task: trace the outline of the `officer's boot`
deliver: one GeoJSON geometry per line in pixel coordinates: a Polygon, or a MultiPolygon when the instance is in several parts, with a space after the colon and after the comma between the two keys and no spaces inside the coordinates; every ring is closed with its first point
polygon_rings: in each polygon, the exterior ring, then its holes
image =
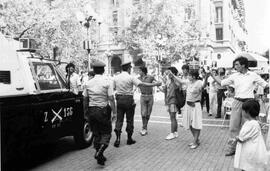
{"type": "Polygon", "coordinates": [[[95,152],[94,158],[97,159],[97,155],[101,145],[99,144],[95,144],[96,154],[95,152]]]}
{"type": "Polygon", "coordinates": [[[120,131],[115,130],[116,138],[116,142],[115,140],[114,145],[115,147],[119,147],[120,143],[120,139],[121,133],[120,131]]]}
{"type": "Polygon", "coordinates": [[[98,164],[103,165],[105,164],[106,159],[103,154],[103,153],[108,146],[109,145],[103,144],[102,144],[98,151],[96,156],[97,162],[98,164]]]}
{"type": "Polygon", "coordinates": [[[136,141],[132,139],[132,133],[128,133],[128,136],[127,145],[131,145],[136,143],[136,141]]]}

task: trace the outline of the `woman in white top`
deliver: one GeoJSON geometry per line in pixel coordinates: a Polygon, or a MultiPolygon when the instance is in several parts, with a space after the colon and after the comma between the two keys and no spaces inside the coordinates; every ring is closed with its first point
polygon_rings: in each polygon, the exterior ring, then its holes
{"type": "Polygon", "coordinates": [[[252,99],[243,103],[242,107],[243,113],[243,115],[246,120],[240,131],[239,136],[238,136],[234,138],[229,141],[231,143],[235,143],[237,142],[235,158],[234,159],[234,167],[240,169],[247,171],[255,171],[264,170],[267,168],[267,164],[269,159],[269,155],[266,149],[266,146],[261,132],[261,128],[256,118],[259,115],[260,107],[259,103],[255,100],[252,99]]]}
{"type": "MultiPolygon", "coordinates": [[[[200,144],[199,139],[200,132],[202,128],[202,110],[200,102],[201,98],[201,94],[204,87],[205,88],[209,74],[207,74],[206,78],[203,83],[199,78],[199,74],[198,70],[190,70],[189,73],[188,77],[189,81],[187,87],[186,103],[184,107],[183,118],[183,125],[186,129],[190,129],[193,136],[194,140],[193,142],[189,144],[190,148],[193,149],[197,148],[200,144]]],[[[177,81],[181,83],[181,80],[176,77],[174,77],[177,81]]]]}

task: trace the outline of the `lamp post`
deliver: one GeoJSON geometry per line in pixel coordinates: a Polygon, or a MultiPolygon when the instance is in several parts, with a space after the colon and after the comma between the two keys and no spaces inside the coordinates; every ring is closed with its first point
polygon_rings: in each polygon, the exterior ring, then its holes
{"type": "Polygon", "coordinates": [[[83,41],[83,47],[86,51],[87,49],[88,57],[88,72],[91,68],[91,50],[93,50],[95,48],[92,40],[91,34],[93,30],[97,30],[98,28],[98,44],[100,40],[100,30],[101,20],[99,16],[95,13],[90,5],[89,5],[87,6],[86,7],[86,16],[85,14],[81,12],[77,12],[76,15],[76,16],[80,23],[85,29],[86,27],[87,35],[87,39],[83,41]]]}

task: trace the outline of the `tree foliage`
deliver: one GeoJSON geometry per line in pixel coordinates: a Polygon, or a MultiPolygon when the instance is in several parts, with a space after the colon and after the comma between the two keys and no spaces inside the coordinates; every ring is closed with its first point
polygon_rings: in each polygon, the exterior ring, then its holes
{"type": "Polygon", "coordinates": [[[119,41],[126,46],[134,61],[136,61],[141,58],[153,61],[158,59],[166,63],[173,62],[183,58],[187,60],[197,55],[197,48],[200,37],[200,33],[196,25],[197,24],[196,19],[191,17],[187,19],[184,11],[188,9],[193,10],[193,5],[187,1],[172,0],[168,1],[158,0],[156,1],[144,1],[137,5],[135,7],[132,12],[130,25],[119,38],[119,41]]]}
{"type": "Polygon", "coordinates": [[[59,57],[68,61],[72,61],[78,64],[87,59],[87,54],[85,50],[83,50],[82,45],[83,40],[86,39],[86,30],[79,22],[76,18],[75,15],[77,11],[83,11],[83,7],[90,1],[84,0],[75,0],[73,1],[57,0],[3,0],[1,4],[0,18],[4,24],[5,32],[15,38],[21,38],[25,37],[30,38],[34,38],[37,42],[41,55],[53,57],[53,48],[58,47],[61,52],[61,56],[59,57]]]}

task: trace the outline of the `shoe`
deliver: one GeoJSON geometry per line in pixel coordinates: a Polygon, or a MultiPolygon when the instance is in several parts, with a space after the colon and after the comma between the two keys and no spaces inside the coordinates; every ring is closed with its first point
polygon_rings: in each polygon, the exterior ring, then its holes
{"type": "Polygon", "coordinates": [[[225,156],[233,156],[235,153],[235,151],[230,151],[226,153],[225,156]]]}
{"type": "Polygon", "coordinates": [[[178,132],[174,132],[175,139],[176,138],[178,137],[178,132]]]}
{"type": "Polygon", "coordinates": [[[174,134],[175,133],[171,133],[164,139],[169,140],[176,138],[174,134]]]}
{"type": "Polygon", "coordinates": [[[144,136],[147,134],[147,130],[143,129],[140,131],[140,133],[143,137],[144,136]]]}
{"type": "Polygon", "coordinates": [[[208,116],[212,116],[211,112],[210,114],[209,112],[208,116]]]}
{"type": "Polygon", "coordinates": [[[127,145],[131,145],[136,143],[136,141],[132,139],[128,139],[127,141],[127,145]]]}
{"type": "Polygon", "coordinates": [[[215,118],[221,118],[221,116],[215,116],[215,118]]]}
{"type": "Polygon", "coordinates": [[[190,146],[190,149],[195,149],[200,145],[198,144],[194,144],[190,146]]]}
{"type": "Polygon", "coordinates": [[[188,146],[190,146],[194,145],[193,141],[192,143],[188,144],[188,146]]]}

